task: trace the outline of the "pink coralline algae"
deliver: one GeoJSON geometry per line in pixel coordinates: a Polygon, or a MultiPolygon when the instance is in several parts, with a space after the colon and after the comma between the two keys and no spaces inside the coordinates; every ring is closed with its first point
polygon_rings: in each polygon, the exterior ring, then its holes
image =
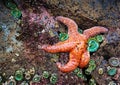
{"type": "Polygon", "coordinates": [[[48,36],[49,35],[44,35],[46,36],[42,35],[45,33],[42,34],[42,32],[47,32],[52,29],[52,31],[55,27],[56,20],[53,19],[55,18],[51,16],[44,7],[39,7],[35,9],[33,8],[28,8],[23,6],[21,7],[25,7],[23,8],[25,9],[21,8],[22,12],[22,20],[24,24],[22,26],[21,39],[25,42],[23,43],[24,47],[24,53],[25,57],[30,61],[28,62],[33,62],[33,59],[38,58],[38,53],[43,53],[37,50],[39,49],[37,49],[38,43],[42,44],[40,43],[44,42],[46,41],[39,39],[42,37],[43,37],[42,39],[48,36]]]}
{"type": "MultiPolygon", "coordinates": [[[[30,11],[32,10],[27,10],[27,9],[22,11],[22,14],[23,18],[26,18],[26,16],[28,20],[27,20],[30,26],[35,24],[41,27],[41,26],[48,29],[50,28],[54,28],[55,23],[56,23],[53,17],[51,16],[50,15],[46,10],[44,7],[40,7],[39,9],[40,13],[35,13],[34,10],[30,11]]],[[[30,28],[32,28],[31,26],[30,28]]],[[[38,11],[38,10],[37,9],[37,11],[38,11]]]]}

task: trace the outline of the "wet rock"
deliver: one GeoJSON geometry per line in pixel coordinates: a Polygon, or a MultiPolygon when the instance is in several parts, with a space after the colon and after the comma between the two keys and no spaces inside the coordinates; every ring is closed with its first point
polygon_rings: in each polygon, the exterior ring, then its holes
{"type": "Polygon", "coordinates": [[[108,1],[110,0],[103,1],[105,0],[90,0],[92,1],[84,0],[66,0],[68,1],[60,0],[61,1],[53,0],[41,0],[38,2],[35,0],[33,0],[32,3],[29,1],[25,3],[27,3],[32,6],[39,5],[42,3],[45,7],[49,8],[52,13],[57,16],[60,15],[65,16],[71,18],[75,20],[79,26],[86,26],[83,28],[91,27],[98,24],[100,25],[104,25],[108,27],[118,27],[120,26],[120,22],[119,21],[120,17],[119,13],[120,9],[119,4],[120,6],[120,1],[118,0],[108,1]],[[59,13],[58,11],[59,9],[59,13]]]}

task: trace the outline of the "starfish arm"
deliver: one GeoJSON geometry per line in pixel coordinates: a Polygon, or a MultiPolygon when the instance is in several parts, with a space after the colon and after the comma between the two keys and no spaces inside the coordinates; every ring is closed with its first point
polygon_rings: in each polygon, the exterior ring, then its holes
{"type": "Polygon", "coordinates": [[[83,68],[89,63],[90,59],[90,55],[88,51],[86,50],[82,55],[81,59],[80,60],[79,67],[82,68],[83,68]]]}
{"type": "Polygon", "coordinates": [[[72,36],[77,33],[78,33],[78,27],[74,20],[71,19],[66,17],[61,16],[57,16],[59,17],[56,17],[56,21],[57,20],[65,24],[68,28],[68,33],[70,37],[72,34],[72,36]]]}
{"type": "Polygon", "coordinates": [[[84,31],[83,34],[86,35],[87,39],[98,34],[102,33],[106,33],[108,30],[109,29],[99,26],[95,26],[91,28],[84,31]]]}
{"type": "Polygon", "coordinates": [[[65,72],[70,72],[76,69],[79,64],[79,59],[77,57],[79,56],[75,56],[70,54],[70,58],[68,63],[63,66],[62,67],[61,63],[58,62],[57,65],[60,70],[60,71],[65,72]]]}
{"type": "Polygon", "coordinates": [[[59,52],[67,52],[71,50],[75,47],[77,43],[75,42],[70,42],[64,41],[66,42],[59,42],[54,45],[43,45],[41,48],[48,52],[54,53],[59,52]]]}
{"type": "Polygon", "coordinates": [[[69,60],[69,62],[63,66],[59,63],[57,63],[58,68],[63,72],[69,72],[74,70],[78,67],[76,66],[79,66],[80,58],[83,52],[84,48],[83,48],[85,44],[83,43],[85,42],[82,42],[76,46],[70,53],[69,60]]]}

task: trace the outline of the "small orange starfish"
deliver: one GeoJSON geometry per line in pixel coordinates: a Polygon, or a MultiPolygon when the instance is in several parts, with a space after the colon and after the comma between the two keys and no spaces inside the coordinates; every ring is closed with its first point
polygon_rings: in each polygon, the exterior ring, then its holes
{"type": "Polygon", "coordinates": [[[96,35],[100,33],[104,33],[108,31],[109,30],[103,27],[97,26],[91,28],[84,31],[83,34],[80,34],[78,31],[78,27],[76,23],[71,19],[61,16],[57,16],[59,17],[56,17],[56,21],[57,20],[63,23],[67,26],[68,26],[68,33],[69,37],[66,41],[60,42],[56,43],[58,44],[52,45],[43,45],[41,48],[48,52],[54,53],[59,52],[70,52],[69,57],[69,62],[65,65],[61,65],[61,64],[57,62],[57,65],[59,69],[63,72],[68,72],[72,71],[77,68],[78,65],[81,68],[85,67],[88,63],[90,59],[90,55],[88,51],[87,50],[87,42],[89,38],[96,35]]]}

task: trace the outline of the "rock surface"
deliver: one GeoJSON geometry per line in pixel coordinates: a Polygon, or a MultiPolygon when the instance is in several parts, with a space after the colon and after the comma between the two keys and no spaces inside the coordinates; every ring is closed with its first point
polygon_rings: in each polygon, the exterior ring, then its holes
{"type": "MultiPolygon", "coordinates": [[[[111,67],[108,61],[112,57],[118,58],[120,62],[120,14],[119,16],[120,10],[120,1],[118,0],[24,0],[26,1],[18,0],[14,0],[18,6],[21,10],[23,15],[22,19],[20,19],[21,23],[19,25],[18,22],[20,21],[14,18],[10,15],[10,10],[6,7],[5,7],[4,3],[0,3],[0,26],[4,26],[2,27],[6,29],[0,29],[0,75],[6,74],[4,75],[5,79],[4,83],[11,75],[14,75],[15,71],[21,68],[24,68],[26,72],[27,71],[33,67],[35,68],[37,74],[42,75],[43,71],[46,70],[51,73],[49,74],[56,73],[58,76],[58,80],[56,84],[56,85],[69,84],[84,85],[88,85],[90,78],[94,78],[97,84],[102,85],[106,85],[110,83],[111,80],[117,84],[120,84],[119,71],[120,66],[114,67],[118,69],[118,73],[114,76],[110,76],[107,74],[107,70],[109,66],[111,67]],[[83,74],[87,77],[87,81],[79,77],[74,72],[68,73],[63,73],[58,70],[56,66],[56,62],[59,61],[64,64],[68,61],[68,58],[69,54],[67,53],[60,53],[54,54],[48,53],[42,50],[38,49],[38,45],[49,44],[53,44],[59,41],[59,36],[58,36],[60,32],[64,32],[68,33],[66,27],[62,24],[58,22],[54,21],[55,17],[60,15],[61,16],[65,16],[71,18],[76,22],[77,22],[78,26],[83,30],[87,29],[93,26],[98,25],[106,27],[110,30],[109,31],[108,33],[104,35],[104,41],[102,42],[97,52],[91,53],[91,59],[95,60],[97,66],[95,70],[90,74],[92,75],[86,75],[85,73],[85,69],[82,69],[83,74]],[[102,75],[98,74],[98,70],[98,69],[103,67],[104,71],[102,75]],[[46,8],[42,10],[44,10],[46,15],[45,16],[43,11],[41,11],[42,8],[46,8]],[[43,24],[39,23],[39,21],[43,21],[43,24]],[[40,16],[44,16],[41,19],[40,16]],[[47,19],[44,17],[48,16],[47,19]]],[[[49,78],[47,79],[41,78],[40,83],[39,81],[37,85],[42,84],[49,84],[50,82],[49,78]]]]}

